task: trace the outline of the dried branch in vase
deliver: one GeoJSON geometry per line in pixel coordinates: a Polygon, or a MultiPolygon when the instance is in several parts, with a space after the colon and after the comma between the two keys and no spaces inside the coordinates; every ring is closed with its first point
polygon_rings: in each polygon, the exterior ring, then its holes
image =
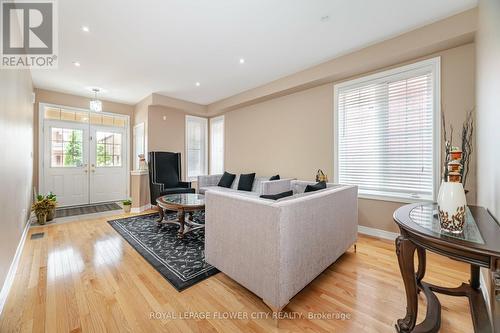
{"type": "Polygon", "coordinates": [[[442,117],[443,137],[445,144],[445,151],[444,166],[442,176],[444,181],[461,182],[464,188],[465,188],[470,168],[470,161],[473,150],[474,120],[474,109],[468,112],[462,127],[461,140],[461,146],[453,146],[453,126],[449,124],[450,132],[450,136],[448,137],[446,122],[444,112],[442,112],[442,117]]]}
{"type": "Polygon", "coordinates": [[[462,175],[462,183],[465,189],[467,179],[470,169],[470,160],[473,150],[474,119],[473,116],[474,108],[468,112],[468,113],[465,121],[462,128],[462,158],[461,162],[463,166],[462,175]]]}

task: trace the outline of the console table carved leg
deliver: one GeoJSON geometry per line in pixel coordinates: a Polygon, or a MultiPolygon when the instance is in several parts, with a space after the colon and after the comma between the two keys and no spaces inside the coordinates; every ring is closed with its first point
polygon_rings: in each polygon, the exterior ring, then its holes
{"type": "Polygon", "coordinates": [[[480,267],[476,265],[472,265],[471,263],[470,270],[470,284],[471,288],[476,289],[476,290],[480,288],[480,267]]]}
{"type": "Polygon", "coordinates": [[[421,247],[417,247],[418,263],[418,267],[416,275],[417,282],[418,288],[417,292],[420,293],[421,289],[421,282],[425,275],[426,271],[426,253],[425,249],[421,247]]]}
{"type": "Polygon", "coordinates": [[[414,253],[417,248],[415,244],[403,236],[399,236],[396,240],[396,251],[399,265],[405,287],[407,303],[406,312],[406,316],[402,319],[397,320],[396,328],[398,332],[411,332],[415,326],[417,317],[418,309],[417,287],[417,283],[414,265],[414,253]]]}

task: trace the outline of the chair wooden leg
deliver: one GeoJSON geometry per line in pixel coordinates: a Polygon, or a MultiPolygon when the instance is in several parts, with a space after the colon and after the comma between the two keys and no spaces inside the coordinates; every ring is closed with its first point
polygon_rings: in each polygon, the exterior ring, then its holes
{"type": "Polygon", "coordinates": [[[357,245],[355,242],[354,247],[354,253],[357,253],[357,245]]]}

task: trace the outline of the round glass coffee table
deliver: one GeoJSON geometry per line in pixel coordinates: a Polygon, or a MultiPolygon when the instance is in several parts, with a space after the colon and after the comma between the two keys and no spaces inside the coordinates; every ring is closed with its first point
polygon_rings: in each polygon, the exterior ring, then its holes
{"type": "Polygon", "coordinates": [[[156,201],[159,208],[160,217],[157,221],[160,225],[165,224],[174,224],[179,225],[178,236],[179,238],[183,238],[186,233],[199,229],[204,228],[205,225],[194,222],[193,217],[193,213],[197,211],[201,211],[205,209],[205,203],[204,196],[200,194],[186,193],[181,194],[172,194],[159,197],[156,201]],[[164,220],[165,214],[164,210],[177,211],[177,220],[164,220]]]}

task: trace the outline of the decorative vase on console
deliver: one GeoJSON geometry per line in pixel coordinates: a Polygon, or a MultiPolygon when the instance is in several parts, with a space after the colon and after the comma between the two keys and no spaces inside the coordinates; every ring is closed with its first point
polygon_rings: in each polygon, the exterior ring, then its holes
{"type": "Polygon", "coordinates": [[[467,204],[466,201],[465,192],[461,183],[457,182],[445,182],[443,181],[440,187],[438,197],[438,210],[441,229],[453,233],[459,233],[463,232],[465,220],[465,213],[467,204]]]}
{"type": "Polygon", "coordinates": [[[462,173],[463,167],[461,163],[462,155],[462,151],[455,147],[451,147],[450,143],[446,142],[445,176],[447,181],[443,181],[441,184],[438,195],[438,212],[441,229],[448,232],[455,233],[461,233],[464,229],[466,205],[467,207],[465,192],[461,182],[462,178],[462,173]]]}
{"type": "Polygon", "coordinates": [[[442,177],[443,181],[441,184],[438,195],[438,212],[441,229],[453,233],[462,233],[464,228],[467,202],[464,189],[469,171],[470,162],[473,150],[474,116],[474,108],[467,113],[460,135],[460,146],[452,146],[453,136],[453,128],[451,124],[449,126],[449,132],[447,132],[447,128],[444,111],[442,114],[442,123],[443,135],[445,143],[445,156],[442,177]]]}

